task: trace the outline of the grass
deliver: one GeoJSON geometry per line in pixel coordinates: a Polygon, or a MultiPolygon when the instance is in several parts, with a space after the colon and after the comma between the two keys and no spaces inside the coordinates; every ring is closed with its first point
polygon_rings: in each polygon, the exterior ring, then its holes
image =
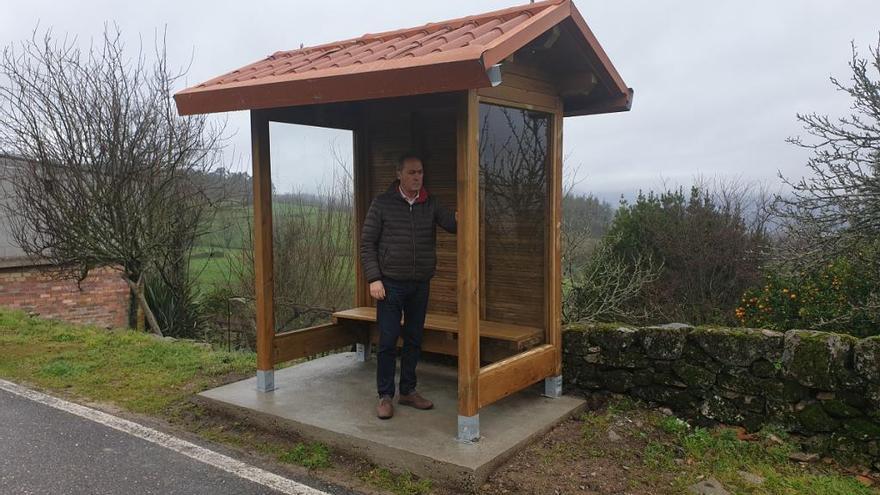
{"type": "Polygon", "coordinates": [[[240,263],[242,250],[233,248],[207,247],[199,247],[194,249],[190,261],[190,271],[202,288],[207,289],[217,286],[228,285],[230,279],[234,274],[232,263],[240,263]]]}
{"type": "MultiPolygon", "coordinates": [[[[114,404],[129,411],[159,417],[209,440],[219,442],[274,461],[351,478],[379,490],[401,495],[423,495],[434,491],[431,481],[375,466],[336,466],[331,451],[325,445],[288,439],[255,430],[247,424],[210,415],[189,400],[193,393],[252,373],[256,362],[254,353],[218,351],[185,341],[170,342],[129,330],[108,331],[33,318],[20,312],[0,310],[0,377],[94,401],[114,404]]],[[[633,469],[625,473],[599,472],[600,476],[619,476],[638,488],[657,487],[656,493],[682,493],[701,477],[714,476],[734,493],[770,495],[810,494],[823,495],[865,495],[876,493],[834,464],[816,463],[805,468],[788,460],[788,454],[797,447],[779,431],[763,430],[752,441],[741,440],[734,429],[721,427],[710,429],[694,427],[679,419],[656,412],[629,398],[611,402],[606,409],[583,414],[574,425],[573,434],[549,444],[537,453],[540,467],[551,469],[572,462],[595,464],[584,471],[625,464],[633,469]],[[761,486],[751,486],[738,473],[745,470],[765,479],[761,486]],[[623,440],[610,443],[607,430],[613,429],[623,440]]]]}
{"type": "Polygon", "coordinates": [[[746,439],[740,439],[738,429],[722,426],[711,428],[691,427],[686,421],[638,406],[630,399],[612,402],[605,411],[586,413],[581,417],[582,451],[595,458],[611,455],[620,461],[637,463],[640,457],[642,465],[637,475],[648,485],[664,480],[671,484],[671,493],[686,493],[690,485],[705,477],[716,477],[733,493],[772,495],[808,494],[815,495],[869,495],[877,492],[861,484],[854,476],[846,474],[835,464],[815,464],[805,468],[790,461],[788,455],[799,448],[782,433],[769,427],[746,439]],[[626,449],[633,451],[641,450],[641,455],[635,456],[605,451],[594,444],[603,442],[609,428],[626,437],[626,449]],[[740,476],[740,471],[750,472],[765,479],[762,485],[751,485],[740,476]],[[633,428],[632,424],[641,424],[641,428],[633,428]]]}
{"type": "Polygon", "coordinates": [[[421,495],[431,492],[430,480],[418,480],[408,473],[398,474],[377,466],[335,466],[330,449],[322,443],[297,441],[253,428],[245,423],[209,414],[190,400],[192,395],[206,389],[254,373],[256,358],[253,352],[227,352],[185,341],[166,341],[146,334],[128,330],[111,331],[30,317],[21,312],[0,309],[0,377],[96,402],[113,404],[131,412],[158,417],[211,441],[239,449],[244,453],[306,468],[311,471],[328,470],[397,495],[421,495]]]}
{"type": "MultiPolygon", "coordinates": [[[[205,227],[209,233],[201,237],[193,250],[190,260],[190,271],[195,277],[200,287],[206,291],[218,286],[228,285],[230,277],[239,271],[239,267],[230,265],[240,263],[241,250],[248,246],[253,212],[251,206],[234,206],[223,209],[213,218],[213,223],[205,227]]],[[[285,221],[286,216],[304,216],[311,225],[323,220],[327,214],[318,206],[275,202],[273,206],[276,225],[285,221]]],[[[348,275],[353,278],[353,272],[348,275]]]]}
{"type": "Polygon", "coordinates": [[[432,486],[431,480],[421,479],[417,480],[408,472],[400,474],[395,473],[385,468],[376,468],[366,472],[361,475],[362,480],[375,487],[380,489],[389,491],[397,495],[424,495],[430,493],[432,486]]]}
{"type": "Polygon", "coordinates": [[[756,493],[777,494],[802,493],[836,495],[870,494],[875,492],[859,483],[855,478],[830,470],[817,469],[813,472],[808,472],[788,460],[788,455],[796,448],[790,443],[777,444],[769,443],[767,432],[760,432],[756,441],[744,441],[737,438],[736,430],[729,428],[719,428],[712,430],[698,428],[691,432],[679,432],[671,444],[682,449],[686,466],[685,475],[679,478],[679,486],[687,485],[700,473],[709,472],[729,487],[735,487],[739,493],[756,493]],[[752,487],[743,480],[738,471],[747,471],[763,477],[766,481],[761,487],[752,487]]]}
{"type": "Polygon", "coordinates": [[[137,413],[158,414],[185,400],[193,393],[209,387],[221,377],[232,374],[252,373],[255,367],[255,355],[250,352],[234,352],[214,351],[186,341],[167,342],[146,334],[128,330],[109,331],[88,327],[80,327],[29,317],[20,312],[0,310],[0,376],[50,389],[63,390],[97,401],[111,402],[137,413]]]}
{"type": "Polygon", "coordinates": [[[310,469],[317,469],[330,467],[331,463],[330,458],[330,451],[326,446],[318,442],[308,443],[299,442],[291,448],[279,455],[279,460],[286,463],[297,464],[310,469]]]}

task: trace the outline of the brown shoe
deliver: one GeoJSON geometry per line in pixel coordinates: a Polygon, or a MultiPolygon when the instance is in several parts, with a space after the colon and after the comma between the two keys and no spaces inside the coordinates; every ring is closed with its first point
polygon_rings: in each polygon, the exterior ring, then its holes
{"type": "Polygon", "coordinates": [[[380,397],[379,403],[377,407],[377,414],[378,418],[383,419],[390,419],[393,415],[393,410],[392,397],[387,395],[380,397]]]}
{"type": "Polygon", "coordinates": [[[407,395],[400,395],[398,402],[401,405],[405,405],[424,410],[430,409],[433,407],[433,403],[429,400],[423,397],[417,392],[413,391],[413,392],[407,395]]]}

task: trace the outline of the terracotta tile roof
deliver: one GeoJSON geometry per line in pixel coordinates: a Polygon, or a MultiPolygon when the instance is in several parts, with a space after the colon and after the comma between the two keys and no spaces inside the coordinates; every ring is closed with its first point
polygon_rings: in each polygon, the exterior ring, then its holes
{"type": "MultiPolygon", "coordinates": [[[[569,0],[547,0],[534,3],[467,17],[410,28],[366,35],[347,40],[294,50],[276,52],[266,58],[177,93],[175,97],[180,114],[190,114],[344,101],[454,90],[490,86],[486,70],[561,21],[578,13],[569,0]]],[[[614,76],[619,77],[611,65],[614,76]]]]}

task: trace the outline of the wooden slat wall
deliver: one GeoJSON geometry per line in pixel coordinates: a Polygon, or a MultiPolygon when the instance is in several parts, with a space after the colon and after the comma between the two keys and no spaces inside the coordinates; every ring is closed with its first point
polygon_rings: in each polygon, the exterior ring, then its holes
{"type": "MultiPolygon", "coordinates": [[[[543,211],[517,212],[510,219],[500,215],[490,219],[483,215],[482,234],[489,230],[508,230],[511,234],[500,239],[492,239],[484,236],[481,240],[483,257],[482,278],[482,317],[487,320],[548,328],[547,297],[547,271],[546,258],[549,236],[550,202],[550,173],[545,176],[545,202],[543,211]]],[[[552,163],[553,137],[551,133],[554,115],[559,109],[559,100],[555,86],[549,77],[534,68],[514,63],[504,63],[503,68],[503,84],[497,87],[479,89],[482,102],[501,105],[508,104],[547,112],[549,116],[548,125],[546,166],[549,172],[552,163]]],[[[482,205],[483,214],[488,206],[482,205]]]]}
{"type": "MultiPolygon", "coordinates": [[[[447,210],[454,211],[456,203],[456,128],[455,107],[442,105],[442,101],[434,102],[423,99],[412,99],[393,105],[377,103],[370,106],[366,114],[369,131],[367,191],[370,200],[385,191],[396,178],[395,165],[400,155],[408,151],[413,151],[423,156],[425,171],[425,186],[447,210]]],[[[432,281],[428,312],[441,314],[457,314],[456,281],[456,237],[437,227],[437,273],[432,281]]]]}

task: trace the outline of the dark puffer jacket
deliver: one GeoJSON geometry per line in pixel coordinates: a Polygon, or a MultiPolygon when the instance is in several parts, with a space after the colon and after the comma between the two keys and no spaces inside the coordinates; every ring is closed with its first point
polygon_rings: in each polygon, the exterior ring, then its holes
{"type": "Polygon", "coordinates": [[[411,206],[401,195],[399,189],[399,181],[395,181],[388,190],[374,199],[366,215],[360,243],[360,255],[365,277],[368,283],[379,280],[383,277],[408,281],[421,281],[428,280],[434,275],[436,266],[436,224],[451,233],[455,233],[457,226],[454,214],[442,208],[434,197],[423,188],[416,202],[411,206]]]}

